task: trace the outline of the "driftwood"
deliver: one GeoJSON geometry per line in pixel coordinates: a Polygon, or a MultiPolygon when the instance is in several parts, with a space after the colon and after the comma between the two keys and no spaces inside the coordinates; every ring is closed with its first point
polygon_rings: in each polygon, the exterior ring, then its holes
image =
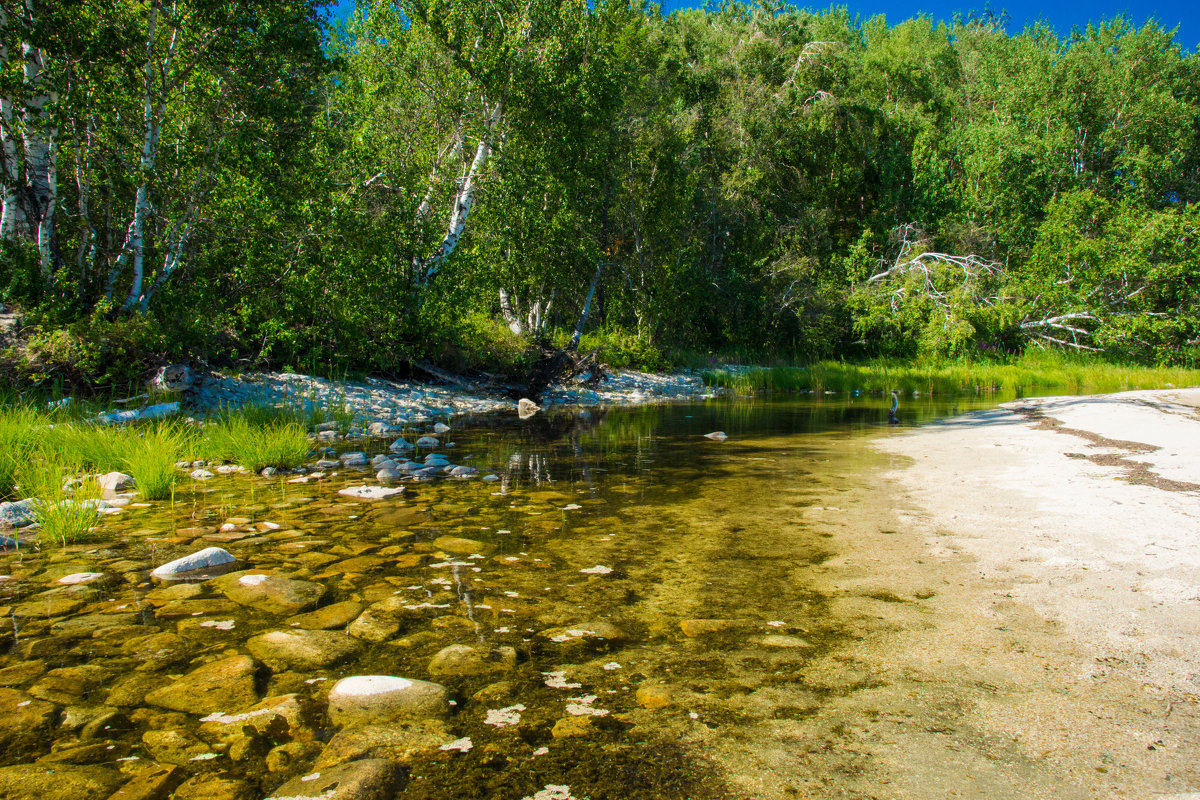
{"type": "Polygon", "coordinates": [[[594,387],[604,377],[604,369],[597,359],[598,349],[581,356],[569,349],[551,348],[542,347],[541,356],[533,366],[525,383],[523,396],[537,401],[548,388],[557,384],[579,382],[594,387]]]}

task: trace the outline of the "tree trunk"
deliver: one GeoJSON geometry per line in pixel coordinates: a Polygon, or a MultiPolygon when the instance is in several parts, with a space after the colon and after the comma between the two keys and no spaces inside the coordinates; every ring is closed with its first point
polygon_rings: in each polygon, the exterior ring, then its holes
{"type": "Polygon", "coordinates": [[[591,307],[601,276],[604,262],[599,262],[596,272],[591,283],[587,297],[573,335],[567,348],[568,352],[574,352],[577,350],[587,322],[591,307]]]}
{"type": "Polygon", "coordinates": [[[486,133],[480,140],[477,146],[475,155],[455,197],[446,233],[442,241],[433,253],[419,262],[418,286],[423,287],[427,286],[454,251],[464,230],[472,207],[477,186],[476,181],[483,171],[493,148],[492,139],[495,131],[503,117],[503,103],[499,101],[489,116],[486,133]]]}
{"type": "MultiPolygon", "coordinates": [[[[14,123],[13,102],[10,95],[0,95],[0,163],[0,179],[3,191],[3,205],[0,214],[0,240],[12,240],[19,238],[29,230],[19,198],[20,167],[14,123]]],[[[4,40],[0,38],[0,69],[6,69],[9,62],[8,48],[4,40]]],[[[10,20],[8,13],[0,6],[0,31],[7,30],[10,20]]]]}

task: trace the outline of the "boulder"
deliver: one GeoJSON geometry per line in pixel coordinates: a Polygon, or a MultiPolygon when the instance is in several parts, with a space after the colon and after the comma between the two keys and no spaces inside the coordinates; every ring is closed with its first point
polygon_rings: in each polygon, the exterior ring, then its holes
{"type": "Polygon", "coordinates": [[[414,445],[408,442],[402,437],[395,440],[394,442],[390,444],[388,449],[393,452],[403,452],[414,448],[414,445]]]}
{"type": "Polygon", "coordinates": [[[335,725],[346,727],[371,724],[382,724],[403,718],[431,718],[444,717],[449,711],[447,691],[441,684],[393,676],[369,675],[343,678],[331,688],[328,698],[328,715],[335,725]]]}
{"type": "Polygon", "coordinates": [[[363,647],[360,641],[341,632],[317,630],[294,629],[270,631],[248,639],[246,647],[253,656],[275,670],[296,669],[318,669],[342,663],[358,655],[363,647]]]}
{"type": "Polygon", "coordinates": [[[431,448],[440,446],[440,442],[437,438],[430,436],[421,436],[416,442],[416,447],[429,447],[431,448]]]}
{"type": "MultiPolygon", "coordinates": [[[[144,703],[172,710],[193,713],[236,712],[256,704],[258,697],[255,687],[256,664],[249,656],[238,655],[205,664],[163,687],[149,692],[145,696],[144,703]]],[[[119,705],[115,701],[110,692],[109,703],[119,705]]]]}
{"type": "Polygon", "coordinates": [[[214,581],[214,585],[229,599],[241,605],[268,613],[290,616],[315,607],[327,591],[323,585],[311,581],[295,580],[276,575],[251,572],[225,575],[214,581]]]}

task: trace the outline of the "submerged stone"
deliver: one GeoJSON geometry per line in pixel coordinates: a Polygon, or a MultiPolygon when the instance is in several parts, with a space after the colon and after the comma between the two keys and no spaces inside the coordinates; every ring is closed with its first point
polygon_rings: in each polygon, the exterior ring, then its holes
{"type": "Polygon", "coordinates": [[[322,607],[310,612],[291,617],[285,621],[289,626],[311,630],[328,630],[344,628],[363,612],[363,605],[356,601],[348,600],[322,607]]]}
{"type": "Polygon", "coordinates": [[[395,487],[369,486],[365,486],[347,487],[339,490],[338,494],[346,496],[369,500],[380,500],[399,495],[405,491],[405,487],[401,486],[395,487]]]}
{"type": "Polygon", "coordinates": [[[22,764],[0,768],[0,796],[8,800],[81,800],[85,798],[108,798],[125,780],[117,770],[107,767],[40,763],[36,764],[22,764]]]}
{"type": "MultiPolygon", "coordinates": [[[[145,703],[168,709],[190,713],[235,712],[257,703],[258,697],[255,687],[256,664],[249,656],[237,655],[206,664],[163,687],[145,694],[145,703]]],[[[109,702],[115,704],[110,694],[109,702]]]]}
{"type": "Polygon", "coordinates": [[[442,720],[394,720],[385,725],[369,725],[342,730],[331,739],[313,766],[314,770],[325,770],[336,765],[364,758],[381,758],[398,763],[409,763],[415,758],[436,752],[445,744],[453,740],[442,720]]]}
{"type": "Polygon", "coordinates": [[[315,582],[291,579],[276,575],[248,572],[224,576],[214,581],[214,585],[227,597],[236,603],[269,613],[283,615],[293,615],[316,606],[326,592],[325,586],[315,582]]]}
{"type": "Polygon", "coordinates": [[[330,631],[296,629],[271,631],[252,638],[247,643],[247,648],[253,656],[273,669],[299,668],[303,669],[322,668],[342,663],[358,655],[362,648],[361,642],[343,633],[330,631]]]}
{"type": "Polygon", "coordinates": [[[402,779],[402,773],[397,765],[382,759],[365,759],[325,769],[318,773],[297,777],[285,783],[265,800],[298,800],[303,797],[315,800],[391,800],[395,797],[402,779]]]}
{"type": "Polygon", "coordinates": [[[428,670],[432,677],[471,677],[505,673],[514,670],[516,665],[516,650],[510,646],[483,650],[468,645],[456,644],[444,648],[435,655],[429,663],[428,670]]]}

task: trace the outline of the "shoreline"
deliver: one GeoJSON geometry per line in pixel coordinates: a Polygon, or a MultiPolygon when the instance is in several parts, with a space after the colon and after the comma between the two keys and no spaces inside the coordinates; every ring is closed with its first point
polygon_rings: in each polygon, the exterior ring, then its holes
{"type": "MultiPolygon", "coordinates": [[[[883,460],[875,481],[880,498],[870,502],[877,523],[902,535],[872,537],[874,551],[852,544],[836,570],[841,588],[864,580],[919,602],[919,608],[879,616],[890,621],[853,654],[943,718],[925,731],[906,730],[893,747],[876,750],[878,776],[895,787],[881,797],[920,797],[946,782],[952,764],[957,796],[994,797],[1151,797],[1196,800],[1200,785],[1200,514],[1200,389],[1026,399],[877,438],[869,446],[883,460]]],[[[849,703],[839,711],[846,718],[855,707],[849,703]]]]}

